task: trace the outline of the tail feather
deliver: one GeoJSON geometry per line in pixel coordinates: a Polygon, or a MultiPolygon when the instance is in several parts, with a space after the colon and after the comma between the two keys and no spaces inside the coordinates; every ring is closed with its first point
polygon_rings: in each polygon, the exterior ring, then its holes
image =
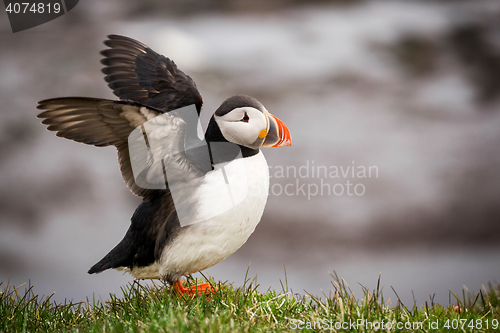
{"type": "Polygon", "coordinates": [[[127,234],[123,240],[104,257],[100,261],[94,265],[89,269],[88,274],[99,273],[108,269],[131,266],[132,262],[131,255],[131,245],[127,234]]]}

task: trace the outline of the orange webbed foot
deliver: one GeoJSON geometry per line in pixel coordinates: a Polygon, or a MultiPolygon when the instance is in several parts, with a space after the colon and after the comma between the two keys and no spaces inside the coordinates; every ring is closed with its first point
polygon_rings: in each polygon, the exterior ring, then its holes
{"type": "Polygon", "coordinates": [[[181,296],[187,293],[191,296],[202,294],[208,294],[216,291],[216,288],[211,286],[210,283],[204,283],[193,286],[187,288],[183,287],[181,279],[179,279],[173,286],[173,288],[177,295],[181,296]]]}

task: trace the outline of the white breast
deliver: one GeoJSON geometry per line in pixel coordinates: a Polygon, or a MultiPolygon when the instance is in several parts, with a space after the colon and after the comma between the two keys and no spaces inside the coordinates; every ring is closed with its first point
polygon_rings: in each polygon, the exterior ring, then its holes
{"type": "Polygon", "coordinates": [[[250,157],[237,159],[228,163],[217,165],[214,171],[208,173],[204,178],[203,183],[192,196],[197,202],[196,216],[194,222],[182,228],[181,233],[163,251],[160,261],[147,268],[135,269],[131,272],[136,278],[159,278],[163,276],[180,274],[184,275],[194,273],[210,267],[225,259],[241,247],[252,233],[261,219],[267,199],[269,186],[269,175],[268,166],[263,153],[259,153],[250,157]]]}

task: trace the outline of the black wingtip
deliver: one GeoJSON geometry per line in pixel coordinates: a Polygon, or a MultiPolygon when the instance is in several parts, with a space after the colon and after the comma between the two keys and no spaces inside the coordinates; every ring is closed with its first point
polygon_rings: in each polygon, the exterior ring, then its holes
{"type": "Polygon", "coordinates": [[[128,38],[130,37],[114,34],[111,34],[107,35],[108,40],[114,40],[119,39],[128,38]]]}

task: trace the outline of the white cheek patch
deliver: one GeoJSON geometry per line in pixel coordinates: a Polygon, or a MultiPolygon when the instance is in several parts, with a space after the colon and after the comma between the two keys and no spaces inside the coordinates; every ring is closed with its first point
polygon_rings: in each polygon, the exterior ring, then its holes
{"type": "Polygon", "coordinates": [[[219,117],[215,116],[215,119],[225,139],[230,142],[255,149],[256,142],[259,142],[259,135],[261,131],[267,128],[266,116],[260,111],[254,108],[248,107],[235,109],[223,116],[219,117]],[[240,121],[247,113],[249,119],[248,122],[240,121]]]}

